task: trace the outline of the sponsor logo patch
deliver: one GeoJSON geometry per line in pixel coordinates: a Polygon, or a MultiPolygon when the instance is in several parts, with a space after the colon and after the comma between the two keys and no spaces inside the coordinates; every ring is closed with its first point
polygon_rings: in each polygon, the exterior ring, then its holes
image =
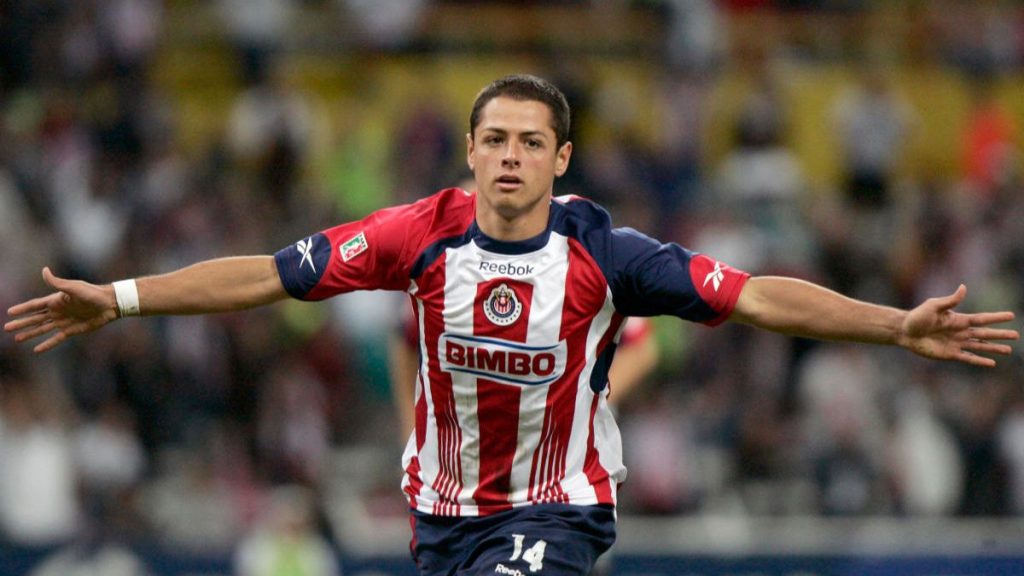
{"type": "Polygon", "coordinates": [[[522,312],[522,303],[517,296],[514,290],[504,283],[503,283],[491,291],[490,295],[484,300],[483,305],[485,316],[494,324],[500,326],[508,326],[514,323],[520,316],[522,312]]]}
{"type": "Polygon", "coordinates": [[[488,378],[503,383],[525,385],[543,385],[551,383],[561,377],[565,370],[567,354],[565,341],[549,346],[530,346],[501,339],[472,336],[462,336],[445,333],[440,338],[441,366],[442,371],[465,373],[488,378]]]}
{"type": "Polygon", "coordinates": [[[362,232],[339,246],[339,251],[343,261],[347,262],[367,250],[368,246],[364,233],[362,232]]]}

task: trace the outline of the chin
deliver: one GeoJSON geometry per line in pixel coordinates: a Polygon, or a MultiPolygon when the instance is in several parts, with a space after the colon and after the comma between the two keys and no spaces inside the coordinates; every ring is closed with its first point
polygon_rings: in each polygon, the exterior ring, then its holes
{"type": "Polygon", "coordinates": [[[494,207],[496,212],[503,218],[507,220],[511,220],[516,218],[524,212],[523,207],[511,202],[498,202],[494,207]]]}

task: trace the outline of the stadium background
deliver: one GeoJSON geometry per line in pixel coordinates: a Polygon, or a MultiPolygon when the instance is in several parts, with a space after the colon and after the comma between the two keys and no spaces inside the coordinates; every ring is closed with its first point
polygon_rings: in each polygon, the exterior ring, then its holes
{"type": "MultiPolygon", "coordinates": [[[[41,294],[40,267],[96,281],[162,272],[206,257],[274,251],[315,230],[394,202],[410,200],[465,178],[463,135],[475,91],[500,74],[523,70],[551,78],[569,93],[576,113],[572,170],[555,188],[605,202],[618,222],[713,254],[750,272],[797,274],[868,299],[904,306],[969,284],[968,308],[1024,309],[1024,204],[1018,131],[1024,117],[1024,10],[1015,2],[820,0],[626,0],[500,2],[325,0],[11,0],[0,5],[0,306],[41,294]]],[[[347,574],[408,574],[407,525],[397,486],[402,439],[395,429],[384,347],[403,299],[355,295],[316,305],[288,303],[244,314],[122,322],[40,358],[0,338],[0,574],[230,574],[280,548],[275,529],[287,524],[327,547],[347,574]]],[[[620,409],[630,479],[621,492],[622,529],[613,564],[615,574],[1010,574],[1024,563],[1024,403],[1020,352],[992,372],[928,363],[897,350],[817,344],[731,327],[709,330],[670,320],[657,323],[663,358],[658,373],[620,409]]],[[[294,573],[314,547],[291,549],[294,573]]]]}

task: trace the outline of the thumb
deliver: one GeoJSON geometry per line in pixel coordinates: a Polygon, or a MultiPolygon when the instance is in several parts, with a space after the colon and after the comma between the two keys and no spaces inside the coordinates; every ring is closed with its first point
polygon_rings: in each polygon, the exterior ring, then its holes
{"type": "Polygon", "coordinates": [[[42,269],[42,276],[47,285],[57,290],[61,290],[60,284],[63,284],[63,279],[60,278],[53,274],[48,266],[42,269]]]}
{"type": "Polygon", "coordinates": [[[49,267],[44,267],[42,271],[42,275],[45,282],[53,289],[62,292],[67,293],[69,288],[73,285],[72,281],[67,279],[56,276],[50,269],[49,267]]]}
{"type": "Polygon", "coordinates": [[[939,311],[942,312],[950,310],[954,308],[962,302],[966,296],[966,287],[964,284],[960,284],[957,290],[951,295],[935,299],[939,311]]]}

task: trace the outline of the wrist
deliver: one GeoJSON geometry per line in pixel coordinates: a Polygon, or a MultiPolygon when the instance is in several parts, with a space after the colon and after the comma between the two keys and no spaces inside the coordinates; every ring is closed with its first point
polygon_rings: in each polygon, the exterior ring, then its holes
{"type": "Polygon", "coordinates": [[[134,279],[112,282],[117,309],[119,317],[140,316],[140,309],[137,285],[134,279]]]}
{"type": "Polygon", "coordinates": [[[899,311],[896,315],[893,321],[892,332],[892,344],[905,348],[911,348],[911,337],[907,325],[908,312],[904,311],[899,311]]]}

